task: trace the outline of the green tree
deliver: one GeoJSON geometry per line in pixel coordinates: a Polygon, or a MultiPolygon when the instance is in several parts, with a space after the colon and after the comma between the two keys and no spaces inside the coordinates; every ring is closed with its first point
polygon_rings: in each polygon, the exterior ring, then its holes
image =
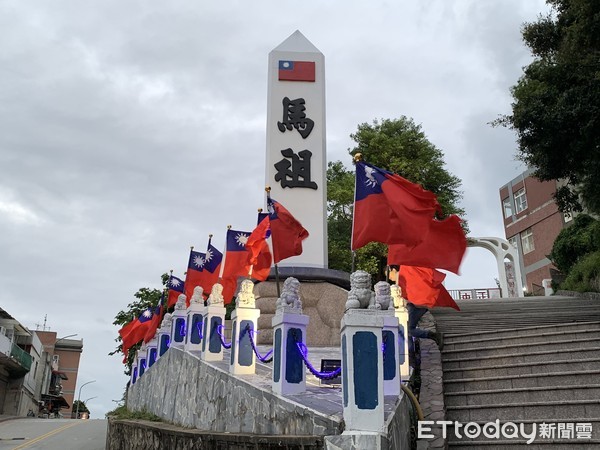
{"type": "Polygon", "coordinates": [[[84,401],[76,400],[75,399],[72,406],[72,410],[73,412],[78,411],[79,413],[90,412],[86,405],[84,401]]]}
{"type": "Polygon", "coordinates": [[[554,242],[551,253],[549,256],[553,263],[562,274],[568,275],[574,265],[589,253],[600,250],[600,221],[593,218],[588,215],[580,214],[574,220],[570,226],[561,230],[554,242]]]}
{"type": "Polygon", "coordinates": [[[600,106],[600,2],[596,0],[546,0],[553,10],[549,15],[539,17],[536,22],[523,24],[522,32],[523,40],[534,56],[534,61],[524,68],[524,73],[512,90],[512,115],[502,117],[493,124],[508,126],[516,131],[518,142],[518,158],[535,169],[535,176],[543,181],[562,179],[567,183],[556,190],[555,198],[562,212],[582,211],[582,204],[592,212],[600,213],[600,106]]]}
{"type": "MultiPolygon", "coordinates": [[[[362,153],[365,160],[374,165],[394,172],[436,194],[445,214],[453,214],[464,215],[464,210],[457,205],[462,196],[460,189],[461,180],[445,170],[442,151],[437,148],[427,139],[420,126],[411,119],[404,116],[398,119],[375,120],[372,124],[364,123],[359,125],[356,133],[351,135],[357,146],[348,150],[350,154],[362,153]]],[[[347,169],[341,161],[329,162],[327,173],[328,189],[328,246],[329,268],[350,271],[352,264],[352,256],[350,248],[355,177],[354,170],[347,169]]],[[[383,279],[387,256],[387,247],[379,243],[371,243],[356,251],[355,268],[365,270],[372,274],[374,280],[383,279]]]]}
{"type": "MultiPolygon", "coordinates": [[[[144,287],[139,289],[133,296],[137,299],[127,305],[126,309],[119,311],[115,317],[113,324],[121,327],[138,317],[142,312],[148,308],[157,306],[162,294],[163,290],[156,289],[152,289],[144,287]]],[[[138,343],[130,348],[125,366],[125,374],[130,375],[131,368],[137,349],[142,345],[138,343]]],[[[122,346],[122,340],[119,334],[115,340],[119,344],[114,351],[109,353],[109,355],[114,355],[118,353],[123,353],[122,346]]],[[[165,273],[161,277],[162,285],[166,286],[169,278],[169,274],[165,273]]]]}

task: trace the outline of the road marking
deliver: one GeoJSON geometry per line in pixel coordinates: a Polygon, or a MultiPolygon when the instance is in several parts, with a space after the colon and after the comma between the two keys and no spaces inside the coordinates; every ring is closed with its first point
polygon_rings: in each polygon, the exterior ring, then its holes
{"type": "Polygon", "coordinates": [[[40,441],[59,433],[68,428],[78,425],[81,422],[77,420],[72,423],[69,423],[59,428],[53,430],[43,435],[39,436],[35,438],[30,441],[13,448],[13,450],[18,450],[26,448],[40,441]]]}

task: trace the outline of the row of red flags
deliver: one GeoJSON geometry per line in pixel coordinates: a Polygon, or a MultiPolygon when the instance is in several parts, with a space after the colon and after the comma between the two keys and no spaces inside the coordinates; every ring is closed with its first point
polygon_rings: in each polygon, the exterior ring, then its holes
{"type": "MultiPolygon", "coordinates": [[[[359,160],[356,164],[356,183],[351,248],[355,250],[371,242],[380,242],[388,245],[388,265],[399,265],[398,283],[402,288],[404,297],[413,304],[427,307],[446,306],[460,309],[442,284],[446,275],[435,269],[442,269],[457,273],[466,250],[466,239],[459,216],[452,215],[443,220],[435,219],[436,213],[441,214],[441,208],[436,196],[431,192],[397,175],[359,160]]],[[[185,281],[171,275],[168,282],[167,309],[175,304],[179,295],[184,293],[189,304],[195,286],[202,286],[206,297],[217,280],[222,284],[224,301],[228,304],[233,297],[239,277],[251,276],[261,282],[268,277],[272,261],[276,264],[282,260],[302,253],[302,242],[309,234],[289,211],[269,196],[267,200],[269,213],[259,213],[257,227],[250,233],[228,229],[225,256],[209,242],[206,252],[190,251],[185,281]],[[270,235],[272,252],[266,240],[270,235]]],[[[143,339],[146,343],[153,337],[162,317],[162,302],[155,308],[150,308],[120,330],[125,355],[131,346],[143,339]]]]}
{"type": "MultiPolygon", "coordinates": [[[[219,282],[223,287],[222,295],[226,304],[230,303],[236,290],[238,278],[250,276],[259,281],[267,280],[273,261],[276,265],[281,260],[302,254],[302,241],[308,237],[309,233],[282,204],[268,197],[267,202],[269,213],[259,213],[257,227],[251,232],[247,232],[228,229],[226,237],[226,250],[224,254],[212,245],[210,237],[206,252],[198,252],[191,248],[185,281],[171,274],[167,283],[167,295],[166,310],[174,306],[180,294],[185,294],[188,307],[196,286],[203,286],[204,298],[208,296],[215,283],[219,282]],[[272,253],[267,241],[270,236],[272,253]]],[[[153,338],[162,317],[162,297],[157,308],[148,308],[137,318],[128,323],[119,331],[126,360],[128,349],[143,339],[145,343],[153,338]]]]}

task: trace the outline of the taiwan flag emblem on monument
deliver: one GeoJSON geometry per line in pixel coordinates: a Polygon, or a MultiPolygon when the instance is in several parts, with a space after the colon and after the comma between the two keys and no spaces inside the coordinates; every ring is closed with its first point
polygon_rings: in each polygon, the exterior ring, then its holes
{"type": "Polygon", "coordinates": [[[315,82],[315,62],[309,61],[301,61],[279,60],[279,66],[278,77],[279,81],[298,81],[315,82]]]}

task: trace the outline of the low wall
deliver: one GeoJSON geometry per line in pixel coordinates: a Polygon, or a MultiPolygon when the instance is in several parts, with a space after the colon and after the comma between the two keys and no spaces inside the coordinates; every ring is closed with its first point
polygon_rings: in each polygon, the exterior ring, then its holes
{"type": "Polygon", "coordinates": [[[339,434],[340,422],[334,417],[330,417],[279,396],[268,390],[259,388],[218,368],[200,361],[196,356],[175,348],[170,348],[136,383],[129,388],[127,399],[127,408],[134,411],[146,410],[171,423],[185,427],[214,432],[245,433],[264,435],[298,435],[317,436],[339,434]]]}
{"type": "Polygon", "coordinates": [[[261,436],[242,434],[213,433],[197,430],[184,429],[168,424],[135,420],[119,420],[109,419],[106,446],[106,450],[137,450],[160,449],[195,450],[209,450],[226,449],[230,450],[263,449],[285,449],[295,450],[300,449],[311,450],[324,449],[323,436],[261,436]]]}

